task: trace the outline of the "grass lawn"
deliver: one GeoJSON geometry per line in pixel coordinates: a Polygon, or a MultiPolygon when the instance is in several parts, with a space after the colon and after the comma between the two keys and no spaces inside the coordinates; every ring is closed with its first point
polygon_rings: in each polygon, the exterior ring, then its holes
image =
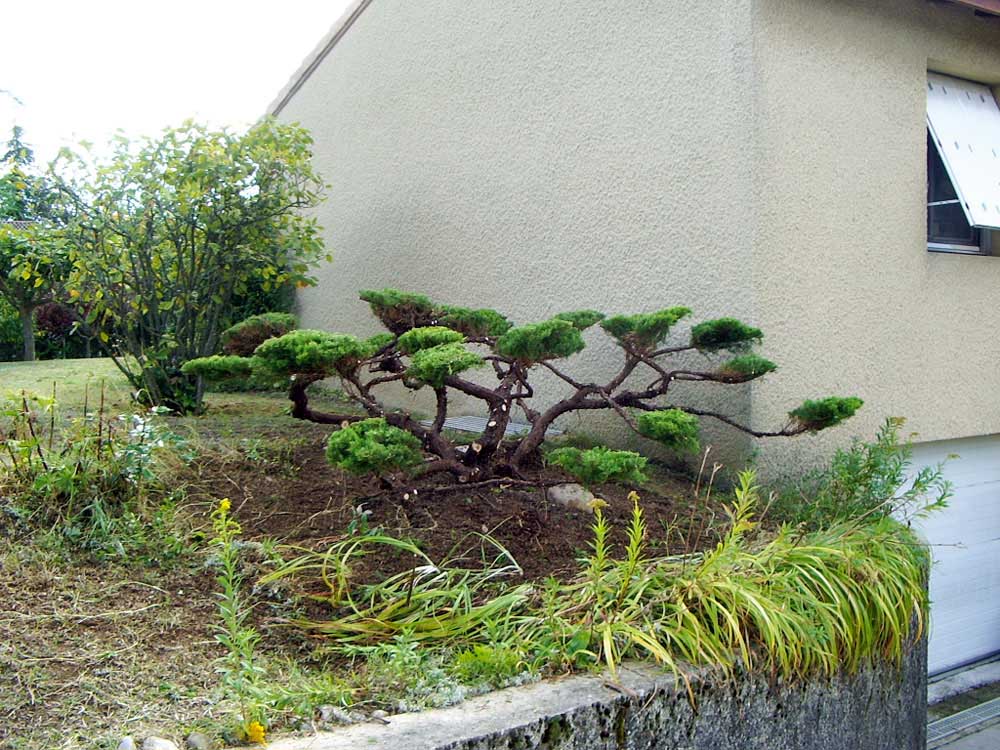
{"type": "MultiPolygon", "coordinates": [[[[407,539],[434,561],[457,553],[487,532],[505,546],[523,567],[526,580],[570,575],[591,539],[592,513],[550,506],[539,490],[493,488],[405,497],[383,491],[376,479],[350,477],[326,464],[323,447],[331,428],[291,419],[283,394],[212,393],[202,417],[166,417],[163,422],[181,441],[157,463],[158,482],[124,533],[134,538],[125,551],[82,549],[57,529],[24,522],[6,499],[0,521],[0,746],[21,750],[32,748],[115,747],[122,736],[168,735],[181,745],[185,733],[200,729],[218,738],[234,725],[235,707],[221,689],[217,662],[226,652],[215,640],[218,600],[208,515],[222,497],[231,498],[233,517],[243,526],[244,551],[243,570],[248,588],[267,567],[277,543],[317,550],[364,526],[407,539]]],[[[358,711],[391,706],[360,667],[338,664],[346,682],[329,680],[330,663],[303,634],[273,625],[283,616],[329,614],[329,607],[308,604],[279,587],[253,590],[251,621],[263,635],[259,658],[271,674],[298,688],[275,718],[274,728],[287,730],[314,718],[318,705],[343,703],[347,694],[358,711]]],[[[0,364],[0,395],[30,390],[49,396],[55,382],[60,417],[79,416],[86,397],[93,412],[103,382],[107,415],[131,410],[128,385],[110,361],[95,359],[0,364]]],[[[650,525],[672,550],[714,543],[716,515],[695,500],[687,484],[665,475],[642,493],[650,525]]],[[[375,580],[420,562],[400,551],[357,559],[354,580],[375,580]]],[[[608,487],[604,493],[609,520],[623,529],[632,508],[626,487],[608,487]]],[[[0,501],[6,495],[0,466],[0,501]]]]}

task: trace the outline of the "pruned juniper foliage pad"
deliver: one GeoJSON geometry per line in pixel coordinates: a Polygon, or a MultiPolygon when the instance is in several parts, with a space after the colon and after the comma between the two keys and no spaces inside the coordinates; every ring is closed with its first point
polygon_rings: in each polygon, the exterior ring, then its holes
{"type": "MultiPolygon", "coordinates": [[[[787,424],[775,430],[757,430],[721,412],[699,409],[674,400],[672,386],[680,381],[738,385],[774,372],[778,366],[751,350],[764,336],[760,330],[728,316],[696,323],[683,340],[676,327],[693,313],[688,307],[676,306],[646,313],[610,316],[591,309],[562,312],[546,320],[513,325],[500,311],[442,305],[424,295],[383,288],[359,293],[390,333],[364,340],[345,333],[295,330],[262,343],[244,363],[232,362],[232,373],[244,376],[247,367],[287,379],[294,417],[324,424],[345,426],[363,419],[377,419],[414,437],[423,459],[415,462],[413,451],[379,450],[373,443],[395,440],[393,430],[381,429],[348,441],[335,437],[338,447],[328,455],[337,465],[353,470],[368,463],[389,485],[405,475],[449,474],[461,484],[502,477],[522,478],[526,467],[537,460],[547,432],[556,420],[575,412],[613,410],[630,430],[681,455],[699,451],[699,418],[714,419],[756,437],[792,436],[829,428],[853,415],[862,404],[860,398],[829,397],[808,401],[789,412],[787,424]],[[596,325],[618,345],[622,364],[606,383],[576,380],[563,362],[587,348],[583,333],[596,325]],[[489,417],[485,428],[468,446],[458,444],[443,429],[453,393],[479,400],[489,417]],[[437,410],[429,425],[406,413],[387,409],[379,399],[379,390],[391,384],[434,391],[437,410]],[[337,377],[345,394],[363,412],[323,412],[311,408],[307,391],[312,382],[337,377]],[[559,378],[566,394],[552,403],[537,403],[530,380],[540,369],[559,378]],[[515,418],[526,420],[531,429],[515,439],[506,435],[506,427],[515,418]],[[678,356],[694,352],[704,355],[704,366],[695,369],[677,362],[678,356]],[[491,368],[496,379],[470,376],[471,371],[491,368]],[[386,460],[368,461],[369,456],[379,454],[386,460]],[[398,453],[399,463],[386,459],[398,453]]],[[[228,360],[212,358],[187,362],[185,372],[223,380],[228,360]]],[[[563,454],[554,463],[579,469],[596,458],[563,454]]],[[[641,476],[641,467],[635,466],[627,473],[633,481],[641,476]]]]}

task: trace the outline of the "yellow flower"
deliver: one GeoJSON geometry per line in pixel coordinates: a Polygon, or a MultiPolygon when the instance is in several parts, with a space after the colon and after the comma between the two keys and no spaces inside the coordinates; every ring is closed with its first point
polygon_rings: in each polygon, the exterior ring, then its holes
{"type": "Polygon", "coordinates": [[[229,512],[231,505],[229,498],[225,498],[220,501],[219,506],[219,512],[224,514],[229,512]]]}
{"type": "Polygon", "coordinates": [[[257,744],[265,744],[265,728],[259,721],[251,721],[246,729],[247,740],[252,743],[257,744]]]}

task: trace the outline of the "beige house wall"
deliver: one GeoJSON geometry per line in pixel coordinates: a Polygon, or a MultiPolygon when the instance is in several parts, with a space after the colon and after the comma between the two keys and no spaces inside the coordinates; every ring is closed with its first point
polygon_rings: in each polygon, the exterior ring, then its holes
{"type": "Polygon", "coordinates": [[[867,406],[848,425],[813,438],[769,444],[764,462],[792,467],[811,461],[851,434],[870,436],[887,415],[905,416],[920,441],[1000,433],[1000,258],[928,253],[926,249],[926,71],[930,69],[994,84],[1000,83],[1000,19],[986,20],[954,6],[899,0],[763,0],[754,15],[756,128],[753,177],[757,221],[753,247],[754,308],[757,322],[769,334],[764,353],[783,367],[772,380],[753,386],[753,419],[759,425],[774,423],[805,392],[858,394],[867,406]]]}
{"type": "MultiPolygon", "coordinates": [[[[320,285],[299,295],[299,308],[304,326],[358,333],[376,331],[376,324],[356,290],[389,286],[424,292],[446,303],[499,308],[517,322],[539,321],[566,309],[595,308],[611,313],[648,311],[682,303],[695,308],[702,317],[738,316],[754,320],[750,273],[752,209],[745,114],[750,109],[750,1],[738,0],[720,14],[713,5],[627,0],[593,3],[522,0],[373,0],[279,114],[310,128],[316,141],[316,166],[333,187],[318,215],[335,262],[319,270],[320,285]]],[[[597,329],[586,334],[591,347],[565,366],[582,378],[600,378],[619,355],[597,329]]],[[[727,400],[715,392],[706,401],[748,418],[748,391],[729,388],[727,400]]],[[[559,383],[542,380],[538,398],[549,401],[563,391],[559,383]]],[[[602,423],[590,418],[563,426],[601,432],[602,423]]],[[[429,409],[427,402],[400,395],[400,402],[429,409]]],[[[477,404],[459,404],[456,411],[476,412],[477,404]]]]}
{"type": "MultiPolygon", "coordinates": [[[[1000,336],[1000,259],[928,254],[925,243],[925,75],[928,68],[1000,84],[1000,24],[977,19],[967,10],[906,0],[739,0],[726,4],[625,0],[608,1],[372,0],[280,110],[280,119],[304,123],[316,138],[316,165],[332,187],[318,215],[335,262],[319,270],[320,285],[298,296],[305,326],[365,334],[377,328],[356,290],[391,286],[423,292],[448,303],[499,308],[518,322],[540,320],[562,310],[590,307],[618,314],[686,303],[701,317],[738,316],[766,330],[765,352],[782,370],[749,390],[720,389],[700,398],[764,429],[782,425],[786,411],[808,396],[857,393],[868,404],[850,425],[822,436],[761,444],[764,466],[794,469],[854,435],[871,435],[886,415],[905,415],[926,440],[1000,432],[1000,336]]],[[[566,364],[582,378],[599,378],[615,358],[615,347],[591,330],[591,348],[566,364]]],[[[730,432],[709,431],[707,437],[731,455],[748,446],[730,432]]],[[[596,431],[611,429],[608,420],[563,426],[596,431]]],[[[557,397],[558,383],[542,382],[540,399],[557,397]]],[[[426,408],[426,402],[399,394],[397,402],[426,408]]],[[[475,413],[475,404],[458,404],[458,412],[475,413]]]]}

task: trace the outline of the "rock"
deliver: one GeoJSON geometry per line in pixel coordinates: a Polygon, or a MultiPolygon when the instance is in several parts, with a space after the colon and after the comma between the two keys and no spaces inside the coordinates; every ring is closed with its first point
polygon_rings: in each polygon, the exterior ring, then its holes
{"type": "Polygon", "coordinates": [[[117,750],[136,750],[136,746],[134,741],[131,736],[125,736],[121,741],[118,746],[117,750]]]}
{"type": "Polygon", "coordinates": [[[371,712],[370,717],[371,720],[384,724],[390,724],[387,718],[388,714],[385,710],[376,710],[371,712]]]}
{"type": "Polygon", "coordinates": [[[190,750],[211,750],[213,744],[211,740],[206,734],[199,732],[193,732],[188,735],[185,741],[185,746],[190,750]]]}
{"type": "Polygon", "coordinates": [[[592,511],[597,500],[595,495],[578,483],[565,483],[550,487],[547,492],[548,499],[552,502],[574,510],[587,511],[592,511]]]}
{"type": "Polygon", "coordinates": [[[332,723],[345,724],[356,723],[357,720],[341,708],[329,704],[318,706],[320,722],[328,724],[332,723]]]}
{"type": "Polygon", "coordinates": [[[154,736],[149,736],[144,741],[141,747],[141,750],[180,750],[175,743],[166,739],[154,736]]]}

